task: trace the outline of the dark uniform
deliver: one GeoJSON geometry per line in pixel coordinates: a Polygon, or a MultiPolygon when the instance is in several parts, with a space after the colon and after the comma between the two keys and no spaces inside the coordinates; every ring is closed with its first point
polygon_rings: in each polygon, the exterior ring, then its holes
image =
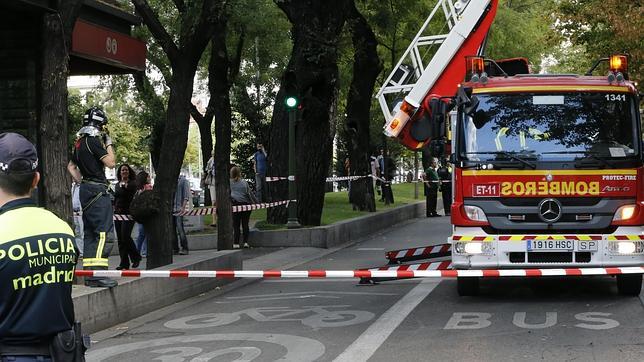
{"type": "Polygon", "coordinates": [[[37,207],[31,199],[20,194],[13,195],[10,187],[16,186],[12,177],[31,176],[36,177],[37,159],[36,151],[32,144],[21,136],[14,133],[0,134],[0,173],[3,179],[5,197],[0,212],[0,356],[1,362],[52,361],[50,348],[54,339],[59,340],[60,336],[71,332],[74,324],[74,311],[71,293],[77,254],[74,241],[74,234],[70,226],[50,212],[37,207]]]}
{"type": "Polygon", "coordinates": [[[424,188],[426,199],[426,216],[429,217],[439,216],[436,211],[437,202],[438,182],[439,178],[437,172],[430,166],[426,171],[426,181],[429,181],[424,183],[424,188]]]}
{"type": "MultiPolygon", "coordinates": [[[[108,190],[109,185],[104,172],[104,166],[101,160],[108,154],[99,136],[86,135],[76,141],[72,157],[73,163],[77,165],[83,177],[79,194],[81,204],[83,212],[84,234],[84,248],[83,269],[103,270],[108,268],[108,257],[113,246],[114,238],[114,228],[112,202],[108,190]]],[[[90,283],[98,278],[87,279],[90,283]]]]}
{"type": "Polygon", "coordinates": [[[452,194],[451,173],[445,163],[437,171],[439,177],[441,181],[440,188],[442,195],[442,200],[444,208],[445,215],[450,215],[451,210],[452,194]]]}

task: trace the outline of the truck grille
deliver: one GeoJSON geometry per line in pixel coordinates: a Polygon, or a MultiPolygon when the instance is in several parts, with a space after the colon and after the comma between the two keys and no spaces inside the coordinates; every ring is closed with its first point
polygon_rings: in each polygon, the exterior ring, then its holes
{"type": "Polygon", "coordinates": [[[571,263],[575,262],[580,263],[589,263],[591,259],[591,252],[532,252],[509,252],[509,259],[511,263],[571,263]],[[526,259],[526,253],[527,255],[527,262],[526,259]]]}

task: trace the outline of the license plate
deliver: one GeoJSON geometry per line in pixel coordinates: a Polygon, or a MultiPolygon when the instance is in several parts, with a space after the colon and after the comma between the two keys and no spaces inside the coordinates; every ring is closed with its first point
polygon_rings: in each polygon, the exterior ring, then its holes
{"type": "Polygon", "coordinates": [[[577,246],[577,251],[584,252],[584,251],[588,252],[593,251],[597,251],[598,249],[598,245],[599,241],[593,240],[579,240],[577,246]]]}
{"type": "Polygon", "coordinates": [[[528,240],[527,247],[527,251],[572,251],[574,248],[574,240],[528,240]]]}

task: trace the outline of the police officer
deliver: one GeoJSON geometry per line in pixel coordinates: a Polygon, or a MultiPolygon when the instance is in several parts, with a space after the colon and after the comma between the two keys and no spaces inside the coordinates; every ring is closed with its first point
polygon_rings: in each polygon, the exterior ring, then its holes
{"type": "Polygon", "coordinates": [[[40,174],[36,171],[38,162],[35,147],[23,137],[15,133],[1,133],[0,138],[0,353],[1,362],[52,361],[49,348],[55,336],[61,332],[71,330],[74,322],[74,312],[71,294],[77,255],[74,243],[74,235],[69,225],[47,210],[37,207],[29,196],[40,180],[40,174]]]}
{"type": "Polygon", "coordinates": [[[440,179],[440,189],[442,196],[442,200],[446,217],[447,216],[450,215],[451,209],[452,195],[451,172],[448,163],[446,159],[443,159],[440,166],[437,171],[437,173],[440,179]]]}
{"type": "Polygon", "coordinates": [[[438,162],[437,158],[432,158],[430,167],[426,169],[425,173],[426,175],[425,181],[426,209],[426,217],[435,217],[440,216],[436,211],[438,187],[439,177],[437,172],[438,162]]]}
{"type": "MultiPolygon", "coordinates": [[[[68,170],[76,182],[81,183],[80,190],[80,197],[84,230],[84,247],[83,268],[93,270],[104,270],[108,268],[108,258],[114,242],[114,229],[112,203],[109,193],[109,184],[105,176],[105,167],[115,168],[115,157],[112,141],[105,129],[108,119],[104,112],[95,106],[85,111],[82,128],[78,132],[71,159],[68,165],[68,170]]],[[[113,287],[117,285],[117,281],[107,278],[92,277],[85,279],[85,285],[92,287],[113,287]]]]}

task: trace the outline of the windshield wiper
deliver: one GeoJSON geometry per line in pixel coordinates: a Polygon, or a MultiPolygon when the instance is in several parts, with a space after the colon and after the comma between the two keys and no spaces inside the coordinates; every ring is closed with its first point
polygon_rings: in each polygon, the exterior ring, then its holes
{"type": "Polygon", "coordinates": [[[582,154],[586,157],[580,158],[575,158],[575,167],[583,166],[582,164],[584,159],[592,159],[606,166],[611,168],[615,168],[615,165],[611,163],[607,160],[605,158],[599,157],[596,153],[588,151],[554,151],[550,152],[542,152],[542,154],[582,154]]]}
{"type": "Polygon", "coordinates": [[[514,154],[507,151],[494,151],[492,152],[466,152],[467,155],[472,154],[482,154],[501,155],[513,160],[517,161],[533,169],[536,169],[536,165],[514,154]]]}

